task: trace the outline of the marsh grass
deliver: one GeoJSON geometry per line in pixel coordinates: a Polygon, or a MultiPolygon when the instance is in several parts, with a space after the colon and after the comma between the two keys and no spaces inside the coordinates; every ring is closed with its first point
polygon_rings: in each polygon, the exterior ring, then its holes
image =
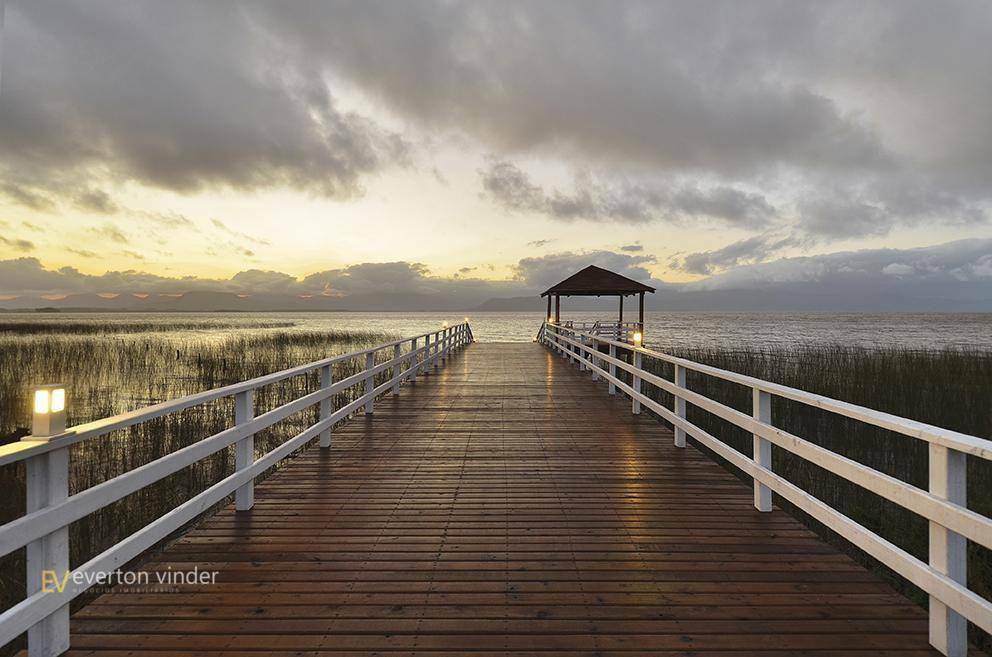
{"type": "MultiPolygon", "coordinates": [[[[34,339],[0,338],[0,435],[10,440],[26,434],[30,419],[29,393],[32,383],[61,382],[67,386],[68,424],[72,426],[177,397],[250,379],[305,363],[387,342],[399,336],[373,331],[337,331],[313,332],[268,330],[230,335],[192,334],[177,341],[174,336],[40,335],[34,339]]],[[[74,494],[201,440],[233,424],[233,399],[225,399],[179,412],[70,447],[70,492],[74,494]]],[[[70,525],[70,566],[78,566],[234,471],[234,450],[231,446],[70,525]]],[[[264,413],[318,388],[316,372],[260,388],[255,393],[256,414],[264,413]]],[[[0,525],[18,517],[24,513],[24,464],[0,467],[0,488],[6,492],[0,503],[0,525]]],[[[317,421],[316,407],[296,414],[255,436],[256,457],[262,455],[317,421]]],[[[5,610],[25,597],[23,548],[0,560],[0,604],[5,610]]],[[[354,359],[334,365],[335,381],[355,373],[365,366],[354,359]]],[[[335,409],[344,405],[356,396],[352,390],[335,396],[335,409]]],[[[393,350],[384,350],[378,362],[390,359],[393,350]]],[[[382,373],[376,383],[384,381],[389,373],[382,373]]]]}
{"type": "Polygon", "coordinates": [[[237,323],[218,321],[159,322],[139,321],[70,321],[49,320],[51,321],[0,321],[0,335],[5,334],[35,336],[41,334],[68,335],[77,334],[91,335],[96,334],[159,333],[182,331],[213,331],[221,329],[236,329],[241,330],[286,328],[294,326],[294,322],[241,322],[237,323]]]}
{"type": "MultiPolygon", "coordinates": [[[[775,350],[735,349],[669,349],[673,355],[983,438],[992,437],[992,352],[960,350],[917,350],[802,345],[775,350]]],[[[928,486],[928,443],[795,402],[773,397],[772,412],[774,425],[825,448],[926,490],[928,486]]],[[[928,523],[915,514],[783,450],[773,447],[773,469],[791,482],[924,561],[928,558],[928,523]]],[[[924,593],[776,495],[776,502],[832,543],[875,571],[922,606],[928,601],[924,593]]],[[[750,415],[753,395],[749,388],[690,371],[687,375],[687,388],[750,415]]],[[[687,419],[743,454],[752,456],[752,435],[687,403],[687,419]]],[[[992,463],[968,456],[968,508],[992,517],[992,463]]],[[[992,599],[992,551],[969,541],[968,587],[986,599],[992,599]]],[[[647,369],[672,381],[673,365],[645,358],[647,369]]],[[[645,392],[670,409],[672,396],[645,385],[645,392]]],[[[989,637],[972,628],[972,640],[986,651],[992,646],[989,637]]],[[[749,483],[751,479],[693,440],[699,448],[749,483]]]]}

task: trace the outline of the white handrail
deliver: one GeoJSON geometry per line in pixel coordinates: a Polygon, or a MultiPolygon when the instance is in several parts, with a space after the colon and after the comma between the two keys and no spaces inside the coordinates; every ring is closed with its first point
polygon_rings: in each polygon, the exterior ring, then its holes
{"type": "Polygon", "coordinates": [[[992,441],[942,428],[729,371],[545,321],[541,335],[546,345],[608,382],[610,392],[621,390],[631,398],[634,412],[645,406],[673,424],[676,430],[675,446],[684,447],[686,433],[752,477],[755,483],[755,507],[762,511],[769,511],[772,490],[930,594],[930,642],[947,656],[967,653],[967,619],[985,631],[992,632],[992,604],[966,587],[967,539],[992,549],[992,520],[967,508],[963,493],[965,486],[965,454],[992,461],[992,441]],[[923,490],[773,426],[770,411],[770,396],[782,397],[930,443],[930,491],[923,490]],[[930,563],[923,562],[772,471],[770,453],[772,444],[926,518],[930,523],[930,563]],[[685,387],[684,371],[690,370],[750,388],[754,397],[754,415],[748,415],[685,387]],[[746,430],[754,436],[754,457],[750,459],[684,418],[686,402],[746,430]],[[643,360],[652,358],[675,365],[676,379],[672,382],[644,369],[643,360]],[[650,384],[674,396],[674,408],[668,409],[641,391],[642,384],[650,384]],[[617,369],[630,373],[635,385],[629,385],[616,375],[617,369]],[[632,354],[631,363],[615,355],[624,351],[632,354]],[[600,345],[609,346],[609,355],[600,352],[600,345]]]}
{"type": "MultiPolygon", "coordinates": [[[[30,435],[20,441],[0,446],[0,466],[106,434],[215,400],[228,397],[313,371],[325,366],[347,361],[405,343],[412,340],[439,335],[452,327],[404,338],[366,349],[352,352],[309,363],[230,385],[197,393],[71,427],[64,432],[41,441],[33,441],[30,435]]],[[[456,326],[468,326],[467,322],[456,326]]]]}
{"type": "Polygon", "coordinates": [[[68,649],[68,603],[98,581],[84,575],[114,571],[237,490],[239,511],[251,508],[253,479],[318,436],[323,446],[332,426],[362,408],[371,415],[375,398],[388,392],[398,395],[400,385],[447,361],[452,353],[475,340],[468,322],[394,341],[367,349],[317,361],[228,386],[153,405],[146,408],[78,426],[47,439],[31,438],[7,446],[0,455],[0,465],[25,460],[29,468],[29,513],[0,527],[0,557],[24,546],[28,546],[28,598],[0,614],[0,647],[24,633],[29,631],[29,655],[56,655],[68,649]],[[69,524],[161,479],[314,405],[321,405],[320,420],[255,461],[250,453],[236,471],[73,571],[85,576],[68,578],[60,588],[41,588],[41,570],[54,570],[59,578],[68,570],[68,539],[53,541],[51,537],[63,537],[69,524]],[[248,403],[242,419],[229,428],[74,495],[67,495],[68,446],[84,440],[232,395],[248,403]],[[321,369],[320,388],[254,418],[250,394],[258,388],[321,369]],[[37,505],[30,502],[35,493],[31,473],[42,475],[46,481],[61,481],[65,491],[37,505]],[[357,358],[365,360],[365,369],[331,384],[329,366],[357,358]],[[340,392],[356,386],[364,386],[364,393],[332,413],[327,402],[340,392]],[[374,365],[376,352],[392,348],[392,359],[374,365]],[[373,387],[375,376],[389,370],[389,380],[373,387]],[[411,349],[400,355],[399,348],[409,341],[411,349]]]}

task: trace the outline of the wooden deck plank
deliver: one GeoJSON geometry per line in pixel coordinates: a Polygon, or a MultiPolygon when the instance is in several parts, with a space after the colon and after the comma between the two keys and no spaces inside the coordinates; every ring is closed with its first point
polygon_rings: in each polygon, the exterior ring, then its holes
{"type": "Polygon", "coordinates": [[[926,613],[778,509],[764,515],[753,510],[750,489],[695,450],[674,448],[671,433],[646,415],[632,416],[627,403],[535,344],[472,344],[438,372],[377,403],[374,417],[357,417],[335,432],[332,450],[309,449],[256,487],[256,508],[243,514],[226,507],[142,566],[151,571],[199,569],[220,571],[216,585],[181,585],[167,591],[112,591],[73,615],[71,655],[156,657],[162,655],[393,655],[650,655],[938,655],[928,646],[926,613]]]}

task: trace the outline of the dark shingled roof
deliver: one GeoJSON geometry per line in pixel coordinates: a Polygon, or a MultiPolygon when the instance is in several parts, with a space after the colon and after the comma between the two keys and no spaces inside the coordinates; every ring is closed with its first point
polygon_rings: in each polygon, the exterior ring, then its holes
{"type": "Polygon", "coordinates": [[[590,265],[573,275],[541,293],[541,297],[549,295],[572,296],[622,295],[646,292],[654,293],[656,289],[608,270],[596,266],[590,265]]]}

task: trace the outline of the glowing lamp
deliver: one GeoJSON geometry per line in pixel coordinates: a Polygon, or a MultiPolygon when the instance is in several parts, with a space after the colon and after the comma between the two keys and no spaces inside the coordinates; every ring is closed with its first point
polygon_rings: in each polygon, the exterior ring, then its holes
{"type": "Polygon", "coordinates": [[[47,437],[63,433],[66,425],[65,413],[66,403],[65,387],[61,383],[36,387],[33,393],[33,407],[32,438],[47,437]]]}
{"type": "Polygon", "coordinates": [[[641,347],[642,343],[642,333],[638,331],[639,332],[634,332],[633,337],[633,345],[636,347],[641,347]]]}
{"type": "Polygon", "coordinates": [[[447,327],[449,326],[447,321],[444,321],[442,324],[442,328],[445,329],[449,328],[447,327]]]}
{"type": "Polygon", "coordinates": [[[464,323],[469,323],[469,318],[466,316],[464,319],[464,323]]]}

